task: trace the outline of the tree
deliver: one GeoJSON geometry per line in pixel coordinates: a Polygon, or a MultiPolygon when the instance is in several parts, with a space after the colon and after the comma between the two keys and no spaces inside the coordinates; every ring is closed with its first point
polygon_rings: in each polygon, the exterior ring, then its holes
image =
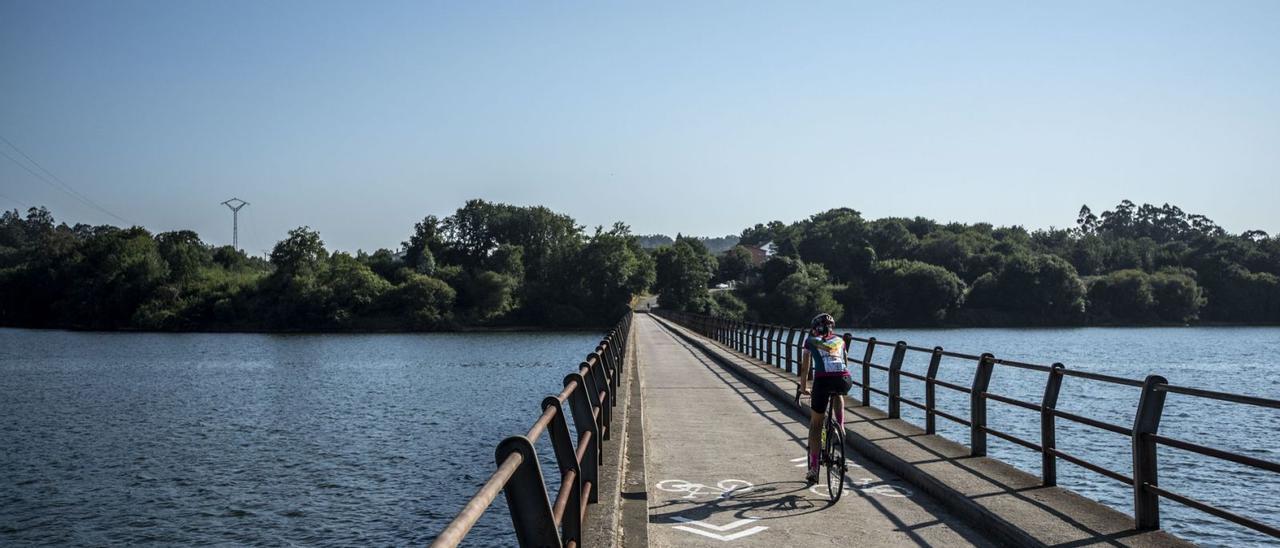
{"type": "Polygon", "coordinates": [[[1065,323],[1078,320],[1084,312],[1084,286],[1072,266],[1064,260],[1053,255],[1019,253],[1010,257],[1000,272],[984,274],[974,282],[967,299],[973,309],[985,308],[1006,313],[1005,321],[1026,324],[1065,323]]]}
{"type": "Polygon", "coordinates": [[[875,252],[875,257],[881,260],[910,258],[914,255],[919,244],[919,238],[908,229],[907,225],[908,221],[904,219],[889,218],[876,220],[869,223],[868,239],[875,252]]]}
{"type": "Polygon", "coordinates": [[[264,282],[263,286],[266,296],[259,304],[262,318],[275,327],[289,329],[303,329],[326,328],[344,321],[334,304],[332,288],[322,283],[321,277],[328,266],[328,254],[318,232],[304,226],[291,230],[286,238],[275,245],[269,256],[275,270],[264,282]]]}
{"type": "Polygon", "coordinates": [[[212,253],[203,243],[195,232],[186,230],[161,233],[155,236],[159,252],[169,267],[170,281],[183,282],[188,280],[199,272],[199,270],[212,262],[212,253]]]}
{"type": "Polygon", "coordinates": [[[451,322],[451,313],[456,293],[447,283],[435,278],[411,272],[405,272],[405,281],[384,294],[382,308],[396,314],[414,327],[420,329],[434,329],[446,326],[451,322]]]}
{"type": "Polygon", "coordinates": [[[745,247],[736,246],[723,253],[718,262],[718,272],[715,279],[724,282],[743,281],[749,273],[755,270],[752,254],[745,247]]]}
{"type": "Polygon", "coordinates": [[[403,257],[403,264],[420,274],[433,275],[436,266],[435,255],[443,251],[444,243],[442,236],[442,223],[433,215],[428,215],[421,221],[415,224],[413,233],[407,241],[402,243],[403,257]]]}
{"type": "Polygon", "coordinates": [[[306,274],[315,274],[318,269],[324,265],[328,255],[318,232],[304,226],[289,231],[286,239],[277,243],[270,254],[270,263],[275,266],[277,275],[288,277],[306,274]]]}
{"type": "Polygon", "coordinates": [[[819,263],[825,266],[836,281],[844,282],[867,276],[876,258],[876,253],[867,240],[867,227],[859,212],[848,208],[837,208],[813,215],[803,226],[803,236],[798,245],[801,259],[808,263],[819,263]]]}
{"type": "Polygon", "coordinates": [[[965,280],[972,280],[984,273],[970,267],[971,259],[991,248],[995,242],[994,238],[979,231],[963,230],[958,232],[948,231],[935,232],[921,241],[916,256],[920,261],[939,266],[955,273],[965,280]]]}
{"type": "Polygon", "coordinates": [[[774,291],[783,280],[789,276],[803,269],[805,264],[798,260],[783,256],[775,255],[764,262],[761,268],[761,286],[756,290],[768,293],[774,291]]]}
{"type": "Polygon", "coordinates": [[[872,286],[873,304],[868,319],[874,322],[884,321],[899,324],[936,324],[946,319],[949,312],[958,308],[961,303],[965,288],[964,283],[953,273],[941,267],[917,261],[899,259],[879,262],[876,266],[872,286]]]}
{"type": "Polygon", "coordinates": [[[73,279],[78,280],[67,297],[54,305],[62,319],[70,324],[100,328],[116,328],[129,326],[134,315],[142,304],[152,298],[154,292],[168,277],[168,267],[150,234],[139,226],[128,229],[117,229],[98,233],[82,243],[79,247],[81,258],[73,268],[73,279]]]}
{"type": "Polygon", "coordinates": [[[656,281],[659,294],[659,306],[676,310],[692,310],[695,304],[706,302],[709,298],[708,286],[715,268],[714,259],[698,241],[679,236],[672,246],[659,249],[656,255],[656,281]]]}
{"type": "Polygon", "coordinates": [[[615,223],[608,232],[598,227],[592,237],[579,253],[574,263],[577,267],[576,277],[580,288],[577,301],[579,309],[594,323],[606,324],[625,313],[632,296],[644,292],[654,283],[656,276],[654,261],[642,248],[625,224],[615,223]]]}
{"type": "Polygon", "coordinates": [[[332,319],[339,324],[347,324],[371,311],[382,295],[391,289],[391,284],[371,270],[368,266],[346,253],[339,252],[333,255],[319,283],[330,288],[331,301],[328,307],[332,319]]]}
{"type": "Polygon", "coordinates": [[[1148,320],[1153,315],[1156,302],[1149,276],[1141,270],[1128,269],[1112,272],[1093,281],[1088,288],[1089,309],[1092,314],[1101,318],[1134,321],[1148,320]]]}
{"type": "Polygon", "coordinates": [[[1155,312],[1161,320],[1176,322],[1188,322],[1198,319],[1200,309],[1207,303],[1203,290],[1194,279],[1194,272],[1187,269],[1166,269],[1151,275],[1151,283],[1155,304],[1155,312]]]}
{"type": "Polygon", "coordinates": [[[783,279],[772,293],[768,294],[765,300],[769,306],[760,312],[762,321],[794,325],[805,325],[815,315],[821,312],[826,312],[837,318],[841,318],[844,313],[843,306],[835,300],[830,282],[830,278],[825,268],[817,264],[808,264],[783,279]]]}
{"type": "MultiPolygon", "coordinates": [[[[373,254],[367,254],[362,251],[358,253],[357,259],[375,273],[384,279],[391,282],[397,282],[401,281],[397,275],[398,271],[407,265],[402,261],[390,250],[384,248],[376,250],[373,254]]],[[[431,265],[431,270],[434,271],[434,261],[431,265]]]]}
{"type": "Polygon", "coordinates": [[[1098,218],[1095,216],[1087,205],[1082,205],[1079,211],[1076,223],[1078,233],[1082,235],[1092,235],[1096,233],[1098,226],[1098,218]]]}
{"type": "Polygon", "coordinates": [[[745,319],[747,308],[747,304],[742,300],[729,291],[716,291],[711,294],[711,299],[714,307],[706,313],[711,315],[723,317],[735,320],[741,320],[745,319]]]}

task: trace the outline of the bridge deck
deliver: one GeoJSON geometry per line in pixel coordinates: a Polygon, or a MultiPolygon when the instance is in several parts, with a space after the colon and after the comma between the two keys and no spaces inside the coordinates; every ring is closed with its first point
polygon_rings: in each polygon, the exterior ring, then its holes
{"type": "Polygon", "coordinates": [[[648,501],[648,543],[652,546],[721,546],[726,544],[789,546],[849,545],[852,541],[861,546],[932,545],[936,546],[991,545],[988,541],[923,493],[916,492],[899,478],[850,451],[850,484],[840,502],[831,506],[823,484],[808,489],[803,481],[806,428],[798,411],[777,405],[756,387],[740,379],[649,315],[636,315],[634,334],[644,410],[644,456],[648,501]]]}

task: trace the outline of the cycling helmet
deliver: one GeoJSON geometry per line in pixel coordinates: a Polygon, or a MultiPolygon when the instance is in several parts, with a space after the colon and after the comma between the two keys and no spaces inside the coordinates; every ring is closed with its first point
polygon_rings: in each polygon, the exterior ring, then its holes
{"type": "Polygon", "coordinates": [[[820,313],[811,320],[811,330],[815,333],[830,333],[835,323],[834,319],[829,313],[820,313]]]}

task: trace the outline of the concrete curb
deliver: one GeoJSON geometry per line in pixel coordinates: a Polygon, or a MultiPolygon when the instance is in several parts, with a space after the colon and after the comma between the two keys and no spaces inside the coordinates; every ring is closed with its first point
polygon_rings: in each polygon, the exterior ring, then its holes
{"type": "MultiPolygon", "coordinates": [[[[629,415],[632,398],[635,394],[633,374],[635,367],[635,341],[630,339],[623,361],[623,375],[618,384],[618,400],[614,408],[613,429],[608,440],[604,442],[602,460],[599,467],[599,485],[598,502],[588,510],[588,519],[583,525],[582,546],[616,547],[621,545],[621,495],[626,466],[627,445],[632,437],[633,423],[629,415]]],[[[634,323],[631,329],[634,336],[634,323]]]]}
{"type": "Polygon", "coordinates": [[[640,362],[638,345],[631,345],[634,349],[633,359],[628,366],[629,388],[625,449],[625,456],[623,462],[623,484],[621,492],[619,527],[620,545],[626,547],[642,547],[648,545],[648,501],[645,462],[645,444],[643,422],[643,403],[640,373],[637,366],[640,362]]]}

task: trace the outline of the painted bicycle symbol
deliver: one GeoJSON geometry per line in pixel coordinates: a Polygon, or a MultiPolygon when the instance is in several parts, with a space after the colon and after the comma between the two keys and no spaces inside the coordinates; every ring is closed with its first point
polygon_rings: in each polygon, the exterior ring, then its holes
{"type": "Polygon", "coordinates": [[[734,493],[749,491],[755,485],[744,480],[736,479],[725,479],[718,482],[713,486],[676,479],[669,479],[657,482],[656,487],[661,490],[669,492],[686,493],[682,498],[691,499],[706,495],[718,494],[716,498],[725,499],[732,497],[734,493]]]}

